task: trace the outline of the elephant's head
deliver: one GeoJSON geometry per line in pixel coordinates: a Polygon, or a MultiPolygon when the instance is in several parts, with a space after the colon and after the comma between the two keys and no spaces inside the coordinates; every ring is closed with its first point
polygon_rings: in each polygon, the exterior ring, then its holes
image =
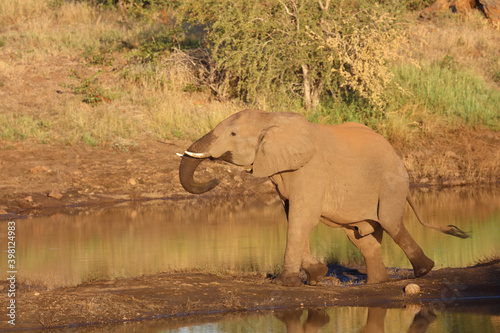
{"type": "Polygon", "coordinates": [[[244,166],[252,170],[253,174],[258,177],[270,176],[279,172],[295,170],[305,165],[314,155],[316,151],[313,136],[315,131],[302,115],[291,113],[268,113],[257,110],[245,110],[231,116],[220,123],[210,132],[192,144],[182,157],[179,170],[180,183],[188,192],[199,194],[206,192],[218,185],[216,178],[204,183],[197,182],[194,178],[194,173],[199,164],[205,159],[223,160],[239,166],[244,166]]]}

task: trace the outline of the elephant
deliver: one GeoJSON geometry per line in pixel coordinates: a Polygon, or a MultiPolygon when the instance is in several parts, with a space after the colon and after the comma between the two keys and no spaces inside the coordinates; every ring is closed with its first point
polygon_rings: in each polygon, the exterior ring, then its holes
{"type": "Polygon", "coordinates": [[[338,125],[324,125],[309,123],[302,114],[285,112],[265,112],[260,110],[248,109],[234,114],[221,122],[212,130],[196,141],[183,153],[179,168],[180,183],[188,192],[199,194],[206,192],[217,186],[218,180],[214,178],[204,183],[195,180],[194,173],[201,162],[208,159],[225,161],[243,167],[257,177],[269,177],[281,198],[288,222],[283,271],[272,281],[278,285],[289,286],[299,286],[304,284],[299,277],[300,269],[305,270],[308,285],[315,285],[327,275],[328,268],[311,254],[309,246],[310,233],[320,221],[329,226],[342,228],[350,240],[362,253],[367,267],[367,283],[380,283],[388,281],[388,274],[381,257],[381,243],[384,230],[401,247],[412,265],[415,277],[425,275],[433,268],[434,262],[428,258],[403,225],[403,213],[407,201],[422,225],[465,239],[467,234],[454,226],[440,227],[430,225],[423,222],[410,196],[408,174],[401,160],[385,138],[362,124],[351,122],[338,125]]]}

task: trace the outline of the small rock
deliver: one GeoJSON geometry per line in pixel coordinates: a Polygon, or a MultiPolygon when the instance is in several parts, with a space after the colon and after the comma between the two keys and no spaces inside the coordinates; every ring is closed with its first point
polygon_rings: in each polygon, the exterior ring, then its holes
{"type": "Polygon", "coordinates": [[[412,283],[410,284],[409,284],[404,288],[404,292],[407,294],[418,294],[420,293],[420,289],[419,285],[412,283]]]}
{"type": "Polygon", "coordinates": [[[31,203],[32,201],[33,203],[33,199],[32,196],[28,196],[24,198],[24,200],[31,203]]]}
{"type": "Polygon", "coordinates": [[[34,296],[38,296],[41,294],[38,292],[36,292],[35,291],[34,296]]]}
{"type": "Polygon", "coordinates": [[[130,178],[129,181],[130,184],[134,186],[137,185],[137,181],[133,178],[130,178]]]}
{"type": "Polygon", "coordinates": [[[61,199],[63,196],[57,188],[54,188],[48,195],[49,197],[57,199],[61,199]]]}
{"type": "Polygon", "coordinates": [[[425,177],[421,178],[419,182],[422,183],[428,183],[429,182],[429,178],[425,177]]]}
{"type": "Polygon", "coordinates": [[[243,182],[243,180],[241,176],[237,175],[233,177],[233,178],[235,182],[239,183],[243,182]]]}

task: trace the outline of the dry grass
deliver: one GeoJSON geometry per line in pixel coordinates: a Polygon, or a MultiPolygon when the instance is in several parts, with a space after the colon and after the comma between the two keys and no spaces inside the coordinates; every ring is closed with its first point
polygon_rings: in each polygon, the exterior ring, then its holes
{"type": "MultiPolygon", "coordinates": [[[[162,139],[181,138],[194,139],[234,112],[250,106],[233,100],[223,102],[214,99],[207,88],[199,88],[199,70],[180,52],[165,53],[155,62],[142,62],[134,60],[134,53],[144,41],[149,41],[164,27],[131,21],[118,11],[100,11],[83,2],[20,0],[9,1],[0,0],[0,85],[4,93],[0,110],[0,138],[12,141],[32,139],[45,143],[77,144],[83,142],[92,146],[114,146],[124,150],[133,147],[144,137],[162,139]],[[105,94],[104,102],[88,104],[81,101],[105,94]],[[68,78],[72,69],[80,73],[81,79],[68,78]],[[92,86],[82,88],[77,94],[75,88],[83,85],[89,79],[92,86]],[[94,78],[99,68],[103,73],[94,78]]],[[[413,53],[424,69],[446,66],[452,73],[466,71],[476,73],[459,77],[464,82],[472,75],[484,78],[488,89],[500,91],[500,33],[477,15],[465,19],[444,17],[435,22],[418,23],[410,25],[414,43],[413,53]]],[[[409,90],[404,99],[394,92],[394,101],[382,116],[373,116],[372,110],[340,103],[322,106],[323,110],[309,116],[312,121],[327,123],[358,121],[366,123],[394,142],[412,143],[429,134],[465,126],[489,126],[494,129],[498,119],[490,112],[487,125],[478,114],[477,106],[482,107],[474,97],[457,102],[458,108],[467,103],[464,113],[472,120],[462,121],[462,114],[450,116],[446,108],[439,109],[441,105],[457,100],[453,94],[430,104],[417,92],[409,90]]],[[[271,95],[257,98],[256,105],[267,110],[305,112],[299,101],[271,95]]],[[[417,75],[404,77],[407,83],[417,80],[431,84],[434,79],[424,72],[417,75]]],[[[495,95],[489,103],[496,103],[495,95]]],[[[406,64],[400,64],[396,66],[413,66],[406,64]]]]}
{"type": "Polygon", "coordinates": [[[210,94],[203,92],[183,92],[184,87],[197,83],[189,66],[174,55],[156,63],[137,63],[124,61],[128,50],[119,50],[122,43],[136,45],[141,38],[150,34],[153,28],[143,24],[123,24],[118,21],[126,19],[117,12],[96,10],[81,2],[64,2],[57,7],[51,6],[52,2],[29,0],[19,1],[3,1],[0,5],[0,22],[6,22],[7,27],[0,38],[4,44],[0,51],[0,66],[5,76],[0,76],[0,84],[12,92],[11,97],[0,111],[0,122],[5,127],[0,133],[0,138],[11,140],[31,138],[45,142],[60,142],[68,144],[86,143],[92,146],[103,145],[118,145],[125,148],[135,145],[135,141],[145,136],[164,139],[176,137],[193,138],[210,129],[222,120],[242,107],[240,103],[212,101],[210,94]],[[105,50],[108,57],[117,59],[112,67],[102,64],[90,65],[83,57],[86,50],[105,50]],[[81,103],[85,98],[97,93],[106,92],[106,102],[91,104],[81,103]],[[28,98],[37,108],[14,96],[14,91],[32,91],[28,98]],[[69,86],[82,86],[88,79],[93,83],[76,94],[69,86]],[[36,130],[39,122],[50,124],[51,132],[36,130]],[[68,78],[72,70],[77,71],[81,78],[68,78]],[[62,56],[66,70],[58,64],[62,56]],[[95,68],[100,68],[103,73],[97,77],[95,68]],[[19,119],[19,114],[28,114],[28,118],[19,119]],[[27,121],[31,127],[24,128],[27,121]]]}
{"type": "Polygon", "coordinates": [[[500,27],[494,27],[477,11],[464,17],[441,17],[437,21],[423,22],[410,26],[414,45],[414,56],[426,65],[437,62],[447,62],[451,65],[459,66],[472,70],[500,88],[500,80],[495,82],[494,78],[498,77],[500,69],[500,27]]]}

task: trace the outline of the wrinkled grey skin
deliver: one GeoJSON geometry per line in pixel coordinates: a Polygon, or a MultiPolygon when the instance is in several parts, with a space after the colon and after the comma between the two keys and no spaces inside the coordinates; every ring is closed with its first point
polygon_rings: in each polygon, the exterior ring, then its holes
{"type": "Polygon", "coordinates": [[[301,268],[307,273],[308,283],[314,285],[326,275],[328,268],[311,255],[309,247],[309,235],[319,221],[329,226],[343,228],[349,238],[364,256],[368,273],[368,283],[378,283],[387,281],[389,277],[381,257],[381,243],[384,230],[403,250],[413,266],[415,276],[424,275],[432,269],[434,262],[426,256],[410,235],[402,222],[403,214],[409,193],[409,179],[402,162],[385,139],[365,126],[355,123],[348,123],[340,125],[318,125],[309,123],[302,115],[290,113],[268,113],[257,110],[245,110],[233,115],[220,123],[210,132],[189,147],[181,162],[179,172],[181,183],[186,190],[193,193],[204,193],[217,185],[217,180],[199,184],[193,177],[194,172],[201,161],[207,158],[223,160],[252,170],[256,177],[269,177],[276,186],[287,213],[288,225],[284,270],[273,282],[287,286],[298,286],[302,284],[298,274],[301,268]]]}

